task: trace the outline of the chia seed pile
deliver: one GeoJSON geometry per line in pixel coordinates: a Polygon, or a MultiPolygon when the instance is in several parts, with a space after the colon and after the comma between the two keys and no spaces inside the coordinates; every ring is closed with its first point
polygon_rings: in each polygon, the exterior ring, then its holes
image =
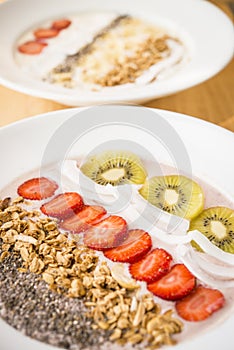
{"type": "MultiPolygon", "coordinates": [[[[71,298],[52,292],[41,278],[37,275],[30,273],[21,273],[16,269],[21,266],[22,262],[21,258],[16,254],[12,254],[4,260],[4,263],[0,263],[0,316],[10,325],[27,336],[48,344],[70,350],[91,349],[95,350],[100,348],[107,340],[109,336],[109,332],[98,329],[94,331],[91,327],[91,321],[85,314],[87,311],[82,300],[75,298],[71,298]]],[[[0,239],[0,255],[2,251],[1,247],[2,243],[0,239]]]]}

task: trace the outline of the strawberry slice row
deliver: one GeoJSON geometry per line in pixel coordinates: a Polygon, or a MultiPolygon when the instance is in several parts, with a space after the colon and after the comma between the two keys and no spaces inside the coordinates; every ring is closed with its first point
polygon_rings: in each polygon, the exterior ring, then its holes
{"type": "Polygon", "coordinates": [[[175,301],[178,315],[185,320],[194,322],[204,320],[223,307],[225,300],[223,295],[220,291],[204,287],[200,285],[196,288],[196,279],[190,271],[182,264],[175,264],[171,268],[172,256],[163,249],[157,248],[149,252],[152,246],[151,238],[147,233],[141,230],[131,230],[128,237],[121,246],[104,251],[104,255],[111,260],[114,261],[130,263],[129,270],[131,274],[136,280],[147,282],[147,287],[149,291],[159,298],[169,301],[175,301]]]}
{"type": "Polygon", "coordinates": [[[61,30],[63,30],[67,28],[71,25],[71,21],[69,19],[63,18],[64,19],[60,19],[53,22],[50,28],[39,28],[35,30],[33,34],[34,34],[35,40],[28,41],[18,46],[18,51],[24,54],[32,55],[36,55],[41,53],[46,46],[48,46],[48,44],[42,40],[49,39],[56,37],[59,34],[61,30]]]}

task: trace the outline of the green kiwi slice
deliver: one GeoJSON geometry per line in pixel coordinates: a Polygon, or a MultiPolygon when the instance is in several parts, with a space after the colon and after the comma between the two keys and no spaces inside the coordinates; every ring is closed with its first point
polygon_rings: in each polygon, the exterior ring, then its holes
{"type": "Polygon", "coordinates": [[[108,151],[89,158],[81,167],[82,172],[87,176],[97,183],[101,185],[105,185],[110,184],[114,186],[126,184],[143,184],[146,178],[147,173],[139,157],[134,154],[130,152],[122,151],[108,151]]]}
{"type": "Polygon", "coordinates": [[[204,206],[204,195],[203,191],[199,185],[195,182],[188,178],[184,176],[176,175],[172,175],[166,176],[153,177],[145,182],[143,186],[139,191],[142,196],[152,204],[161,209],[170,213],[187,219],[191,219],[197,216],[203,210],[204,206]]]}
{"type": "MultiPolygon", "coordinates": [[[[190,230],[198,230],[203,234],[215,245],[226,252],[230,253],[234,253],[234,210],[224,207],[212,207],[203,211],[198,217],[191,221],[190,226],[190,230]]],[[[194,242],[191,244],[196,248],[201,251],[201,248],[194,242]]]]}

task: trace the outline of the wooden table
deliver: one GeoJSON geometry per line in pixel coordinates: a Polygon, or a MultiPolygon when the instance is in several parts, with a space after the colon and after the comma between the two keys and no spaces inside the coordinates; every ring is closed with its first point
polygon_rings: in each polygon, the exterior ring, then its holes
{"type": "MultiPolygon", "coordinates": [[[[234,131],[234,58],[224,70],[214,77],[206,82],[182,92],[146,103],[145,106],[170,110],[195,116],[220,125],[234,131]]],[[[23,118],[41,113],[67,108],[66,106],[47,100],[33,97],[10,90],[4,87],[0,86],[0,126],[2,126],[23,118]]],[[[231,16],[230,11],[224,3],[219,3],[220,7],[231,16]]]]}

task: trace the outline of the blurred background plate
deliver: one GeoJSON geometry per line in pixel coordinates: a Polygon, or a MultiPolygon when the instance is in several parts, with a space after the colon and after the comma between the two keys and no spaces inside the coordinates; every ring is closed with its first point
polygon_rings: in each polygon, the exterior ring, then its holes
{"type": "Polygon", "coordinates": [[[113,102],[133,102],[137,103],[168,95],[185,89],[207,80],[221,70],[229,61],[233,54],[234,41],[233,26],[229,18],[215,6],[205,0],[145,0],[119,0],[115,2],[106,0],[91,0],[81,1],[71,0],[67,1],[47,0],[12,0],[0,5],[0,32],[5,34],[0,36],[0,83],[11,88],[31,95],[53,100],[68,105],[83,105],[113,102]],[[24,31],[46,19],[63,16],[67,14],[96,10],[101,11],[114,11],[139,15],[149,19],[173,29],[182,35],[190,48],[191,61],[184,65],[178,72],[164,80],[136,89],[130,88],[122,91],[96,92],[73,91],[41,82],[27,76],[18,68],[13,58],[13,51],[16,40],[24,31]]]}

